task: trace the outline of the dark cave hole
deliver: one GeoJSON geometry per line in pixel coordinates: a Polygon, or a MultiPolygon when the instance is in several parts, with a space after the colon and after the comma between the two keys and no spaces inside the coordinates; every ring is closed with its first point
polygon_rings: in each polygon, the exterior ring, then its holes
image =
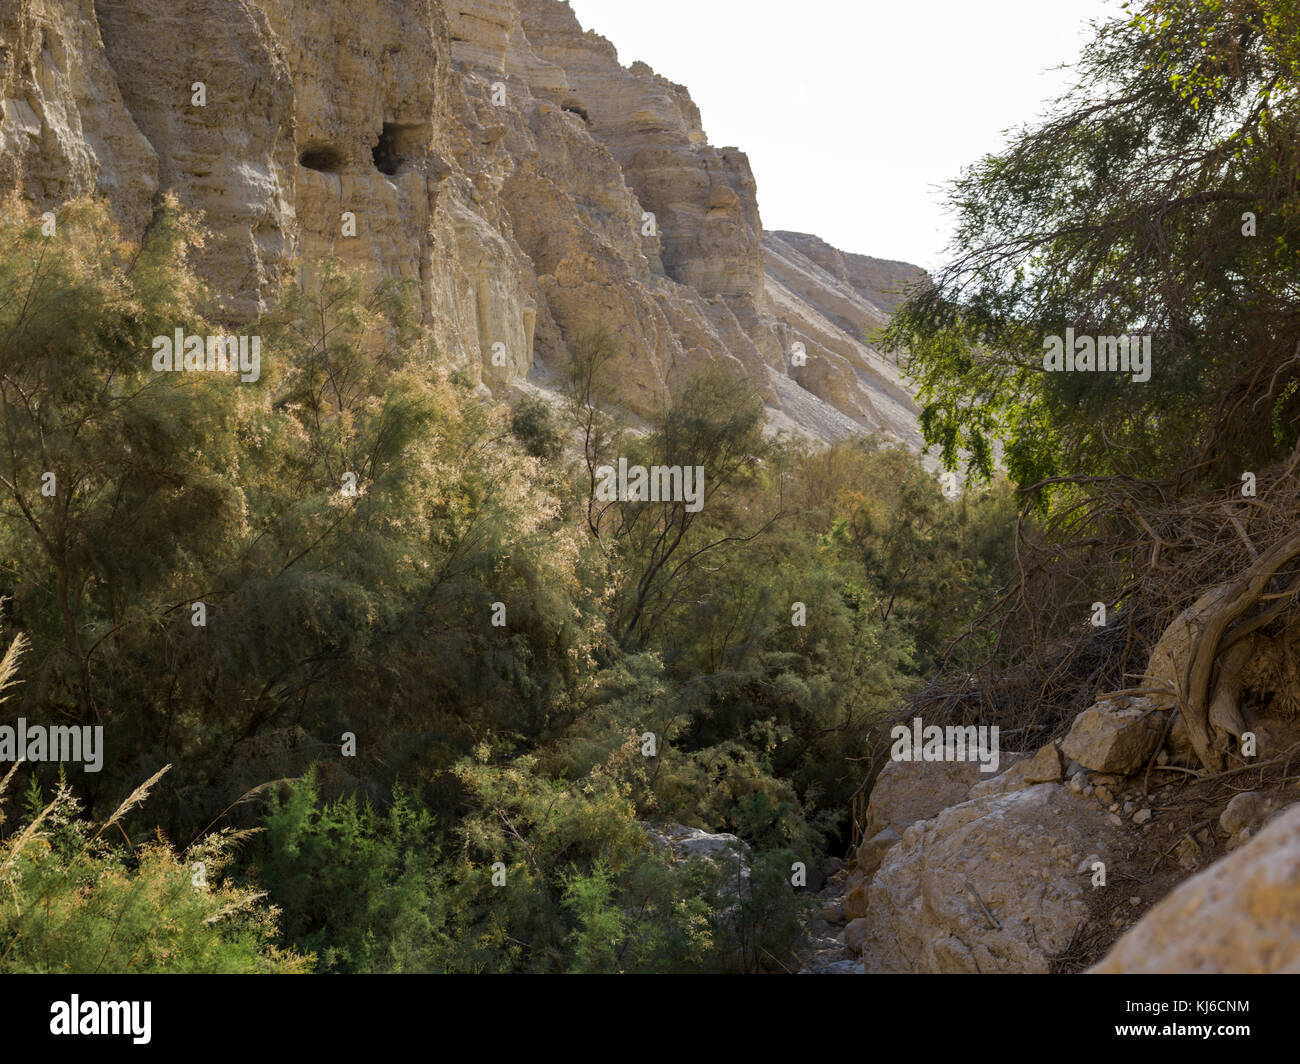
{"type": "Polygon", "coordinates": [[[375,167],[385,175],[392,176],[398,173],[403,160],[398,148],[399,128],[385,122],[378,141],[372,152],[375,167]]]}
{"type": "Polygon", "coordinates": [[[330,173],[337,172],[342,169],[343,157],[341,153],[333,148],[325,146],[309,148],[303,151],[300,156],[299,161],[302,166],[316,171],[330,173]]]}

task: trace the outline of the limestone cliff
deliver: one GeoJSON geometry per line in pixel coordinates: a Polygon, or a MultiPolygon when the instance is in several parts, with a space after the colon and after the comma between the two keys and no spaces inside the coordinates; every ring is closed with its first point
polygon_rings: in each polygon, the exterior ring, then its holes
{"type": "Polygon", "coordinates": [[[269,304],[285,282],[328,254],[418,282],[425,313],[442,349],[494,391],[546,384],[570,337],[603,324],[623,341],[625,400],[634,411],[653,409],[677,374],[701,361],[725,360],[760,383],[775,426],[826,440],[865,429],[918,445],[914,410],[895,366],[865,343],[919,269],[842,253],[812,236],[763,232],[755,180],[743,151],[710,146],[690,93],[639,63],[624,68],[610,42],[581,28],[567,3],[551,0],[195,0],[0,0],[0,193],[15,188],[44,211],[87,192],[106,196],[131,236],[143,233],[168,189],[203,214],[213,234],[202,265],[229,319],[250,318],[269,304]]]}

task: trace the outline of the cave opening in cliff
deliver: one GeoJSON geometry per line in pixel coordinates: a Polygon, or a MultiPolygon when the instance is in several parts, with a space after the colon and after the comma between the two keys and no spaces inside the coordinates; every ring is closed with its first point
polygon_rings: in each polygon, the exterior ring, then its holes
{"type": "Polygon", "coordinates": [[[590,119],[588,111],[580,103],[571,100],[565,102],[562,106],[562,110],[576,115],[582,119],[585,123],[590,124],[590,119]]]}
{"type": "Polygon", "coordinates": [[[317,145],[304,149],[299,158],[300,165],[306,168],[325,173],[337,173],[343,168],[343,154],[335,148],[325,145],[317,145]]]}
{"type": "Polygon", "coordinates": [[[429,124],[424,122],[384,122],[372,152],[373,163],[378,171],[390,177],[398,174],[410,163],[424,157],[429,150],[431,133],[429,124]]]}
{"type": "Polygon", "coordinates": [[[389,176],[395,175],[399,172],[403,159],[399,144],[401,128],[391,123],[385,123],[372,153],[375,167],[382,173],[389,176]]]}

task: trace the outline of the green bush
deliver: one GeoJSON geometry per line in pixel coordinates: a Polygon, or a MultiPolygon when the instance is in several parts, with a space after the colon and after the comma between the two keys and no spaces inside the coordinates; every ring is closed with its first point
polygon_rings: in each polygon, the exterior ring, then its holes
{"type": "Polygon", "coordinates": [[[333,802],[321,802],[314,771],[301,781],[270,797],[261,832],[250,851],[251,873],[269,890],[284,914],[284,933],[296,948],[317,954],[321,972],[355,973],[440,971],[450,945],[442,932],[447,918],[444,895],[440,890],[439,846],[431,815],[400,789],[386,809],[349,797],[333,802]]]}
{"type": "Polygon", "coordinates": [[[556,420],[550,406],[542,399],[529,396],[519,401],[512,409],[510,427],[512,432],[527,454],[547,462],[555,462],[562,456],[564,448],[564,437],[556,424],[556,420]]]}

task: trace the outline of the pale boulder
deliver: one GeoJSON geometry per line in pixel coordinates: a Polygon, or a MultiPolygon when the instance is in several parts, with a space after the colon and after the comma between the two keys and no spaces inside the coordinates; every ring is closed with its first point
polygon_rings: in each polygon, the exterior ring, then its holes
{"type": "Polygon", "coordinates": [[[864,917],[852,921],[845,927],[844,936],[845,946],[855,955],[861,955],[864,943],[869,933],[870,921],[864,917]]]}
{"type": "Polygon", "coordinates": [[[1046,973],[1055,955],[1065,949],[1088,916],[1085,893],[1090,887],[1089,875],[1079,871],[1086,856],[1115,835],[1095,806],[1057,784],[1045,783],[1002,795],[986,795],[945,810],[932,819],[915,823],[887,854],[869,887],[868,932],[862,944],[865,971],[872,973],[1046,973]]]}
{"type": "Polygon", "coordinates": [[[901,834],[916,821],[929,819],[949,807],[965,801],[972,787],[983,778],[978,763],[971,761],[946,760],[933,762],[917,761],[891,761],[880,771],[871,792],[867,810],[866,838],[872,838],[888,827],[901,834]]]}
{"type": "Polygon", "coordinates": [[[1155,752],[1164,731],[1164,718],[1147,699],[1105,700],[1096,703],[1078,716],[1064,742],[1062,749],[1065,756],[1090,770],[1126,776],[1140,770],[1155,752]]]}
{"type": "Polygon", "coordinates": [[[990,794],[1008,793],[1041,783],[1050,782],[1057,783],[1062,781],[1062,768],[1060,754],[1055,745],[1050,743],[1038,751],[1033,757],[1017,762],[998,776],[981,782],[972,787],[969,793],[972,798],[990,794]]]}
{"type": "Polygon", "coordinates": [[[889,848],[902,839],[900,833],[890,825],[860,844],[856,852],[856,861],[857,869],[861,874],[869,876],[875,872],[889,848]]]}
{"type": "Polygon", "coordinates": [[[1179,885],[1120,940],[1092,972],[1125,974],[1152,973],[1235,974],[1300,973],[1300,808],[1292,808],[1273,821],[1246,845],[1179,885]]]}

